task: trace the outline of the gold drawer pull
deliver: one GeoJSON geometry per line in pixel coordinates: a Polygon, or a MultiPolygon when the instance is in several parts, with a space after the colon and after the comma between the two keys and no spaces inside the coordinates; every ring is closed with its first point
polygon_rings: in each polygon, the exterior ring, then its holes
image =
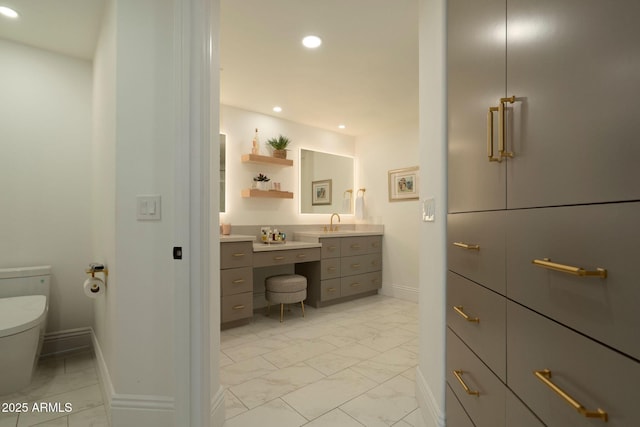
{"type": "Polygon", "coordinates": [[[237,305],[232,307],[233,310],[242,310],[246,307],[243,305],[237,305]]]}
{"type": "Polygon", "coordinates": [[[329,246],[328,249],[330,251],[334,251],[338,248],[335,246],[329,246]]]}
{"type": "Polygon", "coordinates": [[[481,321],[478,317],[473,317],[473,318],[467,315],[463,310],[463,306],[453,306],[454,311],[464,319],[469,322],[473,322],[478,323],[481,321]]]}
{"type": "Polygon", "coordinates": [[[603,278],[607,278],[607,270],[603,268],[598,268],[594,271],[589,271],[579,267],[575,267],[556,263],[552,262],[549,258],[544,258],[543,260],[535,259],[531,262],[535,265],[540,267],[573,275],[583,277],[589,276],[593,276],[603,278]]]}
{"type": "Polygon", "coordinates": [[[283,256],[275,256],[277,257],[273,257],[273,260],[278,261],[283,260],[286,258],[283,256]]]}
{"type": "Polygon", "coordinates": [[[378,248],[379,246],[380,245],[376,242],[375,242],[370,245],[374,248],[378,248]]]}
{"type": "Polygon", "coordinates": [[[299,254],[298,253],[297,258],[303,259],[307,257],[307,255],[305,254],[299,254]]]}
{"type": "Polygon", "coordinates": [[[550,380],[552,375],[551,371],[547,369],[533,372],[535,376],[563,399],[579,413],[588,418],[599,418],[606,422],[608,421],[608,416],[607,412],[599,408],[595,411],[589,411],[577,401],[570,396],[556,385],[550,380]]]}
{"type": "Polygon", "coordinates": [[[461,242],[454,242],[453,245],[464,249],[473,250],[479,250],[481,246],[473,244],[468,244],[461,242]]]}
{"type": "Polygon", "coordinates": [[[350,247],[353,249],[359,249],[362,247],[358,244],[352,244],[350,247]]]}
{"type": "Polygon", "coordinates": [[[232,280],[232,284],[240,284],[245,282],[245,280],[243,279],[237,279],[233,281],[232,280]]]}
{"type": "Polygon", "coordinates": [[[243,257],[247,254],[243,253],[235,253],[231,256],[236,257],[243,257]]]}
{"type": "Polygon", "coordinates": [[[361,283],[355,282],[357,283],[353,283],[349,286],[356,288],[356,287],[360,287],[361,285],[361,283]]]}
{"type": "Polygon", "coordinates": [[[351,268],[354,269],[358,269],[362,266],[359,264],[351,264],[351,268]]]}
{"type": "Polygon", "coordinates": [[[334,288],[329,288],[326,290],[330,293],[332,293],[336,291],[336,289],[334,288]]]}
{"type": "Polygon", "coordinates": [[[330,271],[335,271],[338,269],[335,267],[328,267],[327,270],[330,271]]]}
{"type": "Polygon", "coordinates": [[[462,386],[464,390],[467,394],[472,395],[478,396],[480,395],[479,391],[471,390],[466,384],[462,378],[462,376],[464,372],[460,370],[454,370],[453,373],[462,386]]]}

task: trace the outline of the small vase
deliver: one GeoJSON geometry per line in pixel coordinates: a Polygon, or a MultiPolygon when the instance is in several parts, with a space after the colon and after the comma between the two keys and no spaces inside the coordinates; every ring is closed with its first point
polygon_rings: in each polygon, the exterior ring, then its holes
{"type": "Polygon", "coordinates": [[[257,189],[260,190],[264,191],[268,190],[268,182],[264,181],[258,181],[257,184],[257,189]]]}
{"type": "Polygon", "coordinates": [[[287,150],[273,150],[273,157],[282,159],[286,159],[287,155],[287,150]]]}

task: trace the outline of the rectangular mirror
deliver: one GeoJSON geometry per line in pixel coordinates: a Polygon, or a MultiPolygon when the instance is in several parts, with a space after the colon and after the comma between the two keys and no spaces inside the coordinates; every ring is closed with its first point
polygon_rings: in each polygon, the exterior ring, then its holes
{"type": "Polygon", "coordinates": [[[226,135],[220,134],[219,138],[220,150],[220,208],[220,212],[225,212],[225,186],[226,164],[226,135]]]}
{"type": "Polygon", "coordinates": [[[300,213],[329,213],[351,214],[354,202],[354,161],[353,157],[344,156],[305,149],[301,149],[300,160],[300,178],[301,186],[300,213]]]}

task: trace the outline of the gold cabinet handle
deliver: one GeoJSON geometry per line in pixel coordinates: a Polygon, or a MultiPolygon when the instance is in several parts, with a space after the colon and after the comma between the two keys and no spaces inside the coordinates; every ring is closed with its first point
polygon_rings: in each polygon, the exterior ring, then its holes
{"type": "Polygon", "coordinates": [[[335,267],[328,267],[327,270],[330,271],[335,271],[338,269],[335,267]]]}
{"type": "Polygon", "coordinates": [[[478,323],[481,321],[478,317],[471,317],[465,313],[464,314],[463,307],[464,306],[453,306],[454,311],[464,319],[469,322],[473,322],[478,323]]]}
{"type": "Polygon", "coordinates": [[[298,253],[297,258],[303,259],[306,258],[307,255],[305,254],[299,254],[298,253]]]}
{"type": "Polygon", "coordinates": [[[278,261],[283,260],[286,258],[283,256],[276,256],[272,258],[274,259],[272,260],[278,261]]]}
{"type": "Polygon", "coordinates": [[[460,370],[454,370],[453,373],[467,394],[472,395],[478,396],[480,395],[479,391],[473,390],[470,389],[466,384],[462,378],[462,376],[464,372],[460,370]]]}
{"type": "Polygon", "coordinates": [[[494,130],[493,123],[493,112],[499,111],[499,107],[491,107],[488,109],[487,120],[487,154],[489,162],[496,162],[501,163],[501,157],[494,157],[493,142],[493,134],[494,130]]]}
{"type": "Polygon", "coordinates": [[[231,256],[236,257],[243,257],[247,254],[243,253],[235,253],[231,256]]]}
{"type": "Polygon", "coordinates": [[[329,288],[326,290],[330,293],[332,293],[336,291],[336,289],[332,287],[333,288],[329,288]]]}
{"type": "Polygon", "coordinates": [[[335,246],[329,246],[328,249],[330,251],[334,251],[338,248],[335,246]]]}
{"type": "Polygon", "coordinates": [[[453,245],[464,249],[473,250],[479,250],[480,248],[480,246],[479,245],[463,243],[464,242],[453,242],[453,245]]]}
{"type": "Polygon", "coordinates": [[[349,286],[356,288],[356,287],[360,287],[361,285],[361,283],[355,282],[357,283],[353,283],[349,286]]]}
{"type": "Polygon", "coordinates": [[[359,269],[361,266],[361,264],[351,264],[351,268],[354,269],[359,269]]]}
{"type": "Polygon", "coordinates": [[[594,277],[607,278],[607,270],[603,268],[598,268],[594,271],[589,271],[579,267],[570,266],[556,263],[552,262],[549,258],[545,258],[541,260],[537,259],[532,260],[533,264],[539,267],[561,272],[572,275],[583,277],[591,276],[594,277]]]}
{"type": "Polygon", "coordinates": [[[237,279],[233,281],[232,280],[232,284],[240,284],[245,282],[245,280],[243,279],[237,279]]]}
{"type": "Polygon", "coordinates": [[[595,411],[590,411],[551,381],[552,374],[550,370],[544,369],[545,370],[535,371],[532,373],[542,382],[557,394],[579,413],[588,418],[599,418],[606,422],[608,421],[608,416],[607,412],[599,408],[595,411]]]}
{"type": "Polygon", "coordinates": [[[350,247],[353,249],[359,249],[361,248],[359,244],[352,244],[350,247]]]}
{"type": "Polygon", "coordinates": [[[245,308],[245,306],[243,305],[237,305],[232,307],[233,310],[241,310],[245,308]]]}
{"type": "Polygon", "coordinates": [[[506,103],[511,103],[511,104],[515,102],[515,95],[507,98],[501,98],[498,109],[499,111],[499,148],[498,146],[500,158],[513,158],[515,154],[506,151],[506,112],[506,103]]]}

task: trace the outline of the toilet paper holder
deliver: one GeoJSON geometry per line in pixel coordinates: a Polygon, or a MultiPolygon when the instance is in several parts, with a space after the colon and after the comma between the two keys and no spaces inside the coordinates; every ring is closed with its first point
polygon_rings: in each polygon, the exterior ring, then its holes
{"type": "Polygon", "coordinates": [[[86,273],[91,275],[91,277],[95,277],[95,273],[100,273],[104,274],[105,282],[108,275],[108,270],[109,269],[105,268],[104,264],[96,263],[91,263],[87,269],[84,269],[86,273]]]}

